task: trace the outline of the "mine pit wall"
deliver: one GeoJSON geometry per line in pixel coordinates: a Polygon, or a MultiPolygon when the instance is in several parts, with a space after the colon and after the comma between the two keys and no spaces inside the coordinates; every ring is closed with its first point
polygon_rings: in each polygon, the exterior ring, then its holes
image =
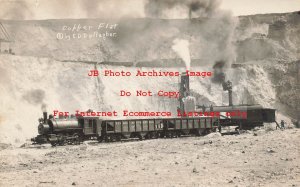
{"type": "MultiPolygon", "coordinates": [[[[300,79],[300,60],[291,62],[273,61],[263,61],[259,64],[253,62],[253,64],[249,63],[233,64],[232,67],[233,69],[246,68],[248,69],[248,76],[253,77],[251,74],[253,67],[259,67],[264,70],[267,74],[268,78],[271,82],[272,86],[274,89],[276,94],[274,99],[275,99],[272,105],[275,109],[281,113],[294,119],[299,118],[300,108],[300,83],[299,85],[300,79]]],[[[250,94],[248,100],[250,102],[256,102],[254,98],[250,94]]],[[[262,84],[263,82],[258,75],[257,80],[257,84],[262,84]]],[[[268,92],[263,94],[269,94],[268,92]]]]}
{"type": "MultiPolygon", "coordinates": [[[[238,17],[238,24],[229,25],[231,30],[226,30],[226,34],[216,32],[227,25],[224,23],[213,22],[216,20],[194,19],[192,23],[190,20],[138,19],[126,19],[121,21],[119,29],[119,40],[72,40],[57,40],[57,33],[62,32],[62,26],[84,25],[96,25],[102,22],[117,22],[113,20],[98,19],[86,20],[55,20],[27,21],[18,21],[0,20],[14,40],[12,47],[13,52],[17,55],[32,56],[52,58],[62,61],[78,61],[95,62],[114,61],[116,64],[136,61],[145,63],[140,63],[140,66],[148,66],[148,62],[160,64],[168,64],[168,59],[176,58],[176,54],[169,49],[173,39],[179,36],[183,38],[187,36],[191,37],[190,50],[193,59],[201,59],[205,62],[213,63],[226,49],[235,46],[223,46],[221,42],[230,39],[230,42],[236,43],[236,58],[238,63],[254,60],[262,60],[268,58],[276,58],[281,60],[294,61],[300,59],[300,40],[299,33],[300,29],[299,12],[275,14],[244,16],[238,17]],[[227,39],[227,34],[234,32],[234,37],[227,39]],[[212,30],[208,30],[211,21],[213,24],[212,30]],[[126,37],[131,37],[136,40],[126,40],[126,37]],[[138,46],[140,41],[147,46],[138,46]],[[167,37],[162,33],[170,33],[167,37]],[[143,33],[148,33],[148,39],[143,33]],[[138,50],[138,54],[133,52],[138,50]],[[214,46],[222,46],[218,48],[214,46]],[[131,27],[135,25],[138,27],[131,27]]],[[[177,63],[181,64],[180,59],[177,63]]]]}
{"type": "MultiPolygon", "coordinates": [[[[132,66],[143,67],[152,63],[158,68],[171,65],[176,54],[170,52],[170,43],[166,43],[160,51],[168,55],[154,59],[165,59],[161,60],[146,59],[143,53],[137,63],[133,56],[123,55],[117,57],[118,51],[109,51],[115,59],[109,59],[105,50],[99,51],[97,47],[99,43],[95,40],[84,41],[78,40],[67,42],[57,41],[55,33],[60,32],[61,26],[76,24],[78,20],[47,20],[43,21],[8,21],[2,22],[15,39],[13,50],[17,55],[0,55],[0,107],[0,142],[19,143],[37,134],[37,119],[41,117],[43,104],[47,104],[47,110],[59,109],[68,111],[78,107],[85,109],[93,108],[106,110],[113,109],[116,103],[120,103],[120,97],[111,98],[113,92],[116,96],[118,91],[110,78],[93,81],[87,78],[77,79],[79,74],[84,74],[95,67],[96,62],[104,62],[96,68],[109,68],[116,69],[125,68],[132,71],[132,66]],[[99,98],[101,95],[106,98],[99,98]],[[99,92],[94,90],[99,88],[99,92]]],[[[265,107],[272,107],[284,114],[293,118],[297,118],[299,114],[300,99],[299,90],[299,61],[300,57],[299,53],[300,39],[299,35],[300,25],[299,12],[283,14],[246,16],[239,17],[239,24],[235,31],[237,54],[237,65],[228,72],[228,76],[233,78],[233,104],[246,103],[252,104],[256,103],[261,104],[265,107]],[[278,35],[279,31],[283,31],[284,35],[278,35]],[[245,89],[243,93],[238,92],[245,89]]],[[[192,33],[194,43],[191,44],[192,62],[192,68],[204,65],[211,67],[216,59],[210,58],[215,55],[214,45],[210,46],[211,40],[203,41],[203,37],[208,33],[214,36],[219,33],[199,32],[205,30],[205,20],[195,20],[195,26],[192,33]],[[201,53],[197,44],[199,38],[201,46],[204,47],[201,53]]],[[[198,102],[212,103],[218,105],[227,103],[227,94],[223,92],[220,85],[213,84],[205,79],[192,79],[191,84],[191,90],[197,97],[198,102]]],[[[176,107],[176,102],[167,103],[163,100],[145,98],[132,101],[133,98],[122,98],[122,105],[130,109],[145,110],[161,108],[165,110],[176,107]]],[[[170,27],[184,26],[180,33],[190,34],[186,26],[190,24],[190,20],[150,20],[136,19],[133,23],[144,25],[151,23],[154,28],[161,23],[166,24],[161,28],[166,33],[170,27]]],[[[165,81],[158,80],[134,84],[123,81],[124,85],[129,85],[131,89],[141,88],[151,89],[158,85],[162,85],[170,89],[178,89],[178,78],[170,78],[165,81]]],[[[104,20],[80,20],[80,24],[90,24],[104,20]]],[[[179,58],[175,60],[177,71],[183,64],[179,58]]],[[[104,49],[113,49],[114,45],[108,42],[104,49]]],[[[141,32],[136,31],[134,35],[143,39],[141,32]]],[[[132,25],[132,19],[123,23],[132,25]]],[[[162,42],[158,36],[154,41],[162,42]]],[[[225,38],[221,38],[214,43],[218,43],[225,38]]],[[[155,51],[148,56],[159,53],[155,51]]],[[[152,47],[157,49],[156,44],[152,47]]],[[[136,83],[130,79],[131,83],[136,83]]]]}
{"type": "MultiPolygon", "coordinates": [[[[8,142],[14,144],[22,143],[26,140],[37,134],[37,119],[42,117],[43,106],[46,106],[49,113],[55,109],[66,111],[73,111],[76,109],[86,110],[91,108],[95,110],[114,110],[117,106],[121,106],[125,109],[133,111],[147,111],[151,110],[156,111],[176,110],[178,103],[177,99],[172,100],[155,97],[120,97],[119,94],[120,89],[127,89],[134,92],[135,89],[153,90],[158,89],[157,85],[166,90],[178,90],[178,77],[142,79],[138,81],[134,76],[126,78],[114,77],[99,77],[99,79],[92,79],[87,76],[88,71],[95,68],[94,64],[79,63],[73,62],[62,62],[51,59],[10,55],[0,55],[0,97],[2,98],[0,112],[0,142],[8,142]],[[124,85],[120,87],[116,85],[124,85]]],[[[299,113],[299,84],[299,61],[290,63],[276,62],[266,62],[263,64],[239,64],[227,71],[228,77],[232,79],[233,85],[233,103],[236,104],[246,103],[251,104],[257,103],[267,107],[272,107],[277,109],[283,114],[296,118],[299,113]]],[[[222,86],[212,83],[210,79],[202,78],[191,78],[191,92],[196,93],[197,104],[205,101],[216,105],[224,105],[228,104],[228,94],[222,90],[222,86]]],[[[116,70],[123,69],[127,71],[135,72],[136,68],[132,67],[101,65],[97,65],[98,71],[104,68],[116,70]]],[[[168,69],[178,71],[178,68],[168,69]]],[[[119,118],[125,118],[120,115],[119,118]]],[[[150,68],[142,68],[146,70],[150,68]]]]}
{"type": "Polygon", "coordinates": [[[276,100],[275,107],[284,114],[293,118],[299,120],[300,108],[300,60],[292,62],[286,63],[279,62],[278,65],[266,65],[265,69],[269,73],[270,77],[276,89],[276,100]]]}

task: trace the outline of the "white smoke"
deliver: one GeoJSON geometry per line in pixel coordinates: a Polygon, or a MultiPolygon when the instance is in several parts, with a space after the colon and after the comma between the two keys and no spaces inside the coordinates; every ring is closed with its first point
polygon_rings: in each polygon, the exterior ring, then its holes
{"type": "Polygon", "coordinates": [[[190,96],[183,98],[185,112],[194,112],[196,109],[196,101],[195,97],[191,96],[190,96]]]}
{"type": "Polygon", "coordinates": [[[185,63],[187,71],[188,70],[190,70],[191,59],[190,54],[189,46],[189,42],[188,40],[180,39],[176,39],[173,42],[173,44],[172,48],[178,55],[178,56],[182,58],[182,59],[185,63]]]}

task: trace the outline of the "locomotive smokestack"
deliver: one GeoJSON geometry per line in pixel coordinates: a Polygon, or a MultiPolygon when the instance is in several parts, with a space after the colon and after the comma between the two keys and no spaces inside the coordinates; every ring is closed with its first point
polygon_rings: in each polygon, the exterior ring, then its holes
{"type": "Polygon", "coordinates": [[[233,106],[232,97],[232,82],[228,80],[226,83],[225,80],[222,84],[223,88],[224,91],[228,91],[229,101],[229,106],[233,106]]]}
{"type": "Polygon", "coordinates": [[[228,89],[229,99],[229,106],[233,106],[232,99],[232,89],[230,89],[229,91],[228,89]]]}
{"type": "Polygon", "coordinates": [[[190,91],[189,80],[189,75],[188,77],[186,72],[183,72],[181,75],[180,91],[180,93],[182,97],[186,97],[190,95],[190,91]]]}
{"type": "Polygon", "coordinates": [[[43,112],[43,116],[44,122],[45,124],[47,120],[47,112],[43,112]]]}
{"type": "Polygon", "coordinates": [[[226,80],[226,76],[224,72],[225,61],[221,60],[222,61],[217,61],[213,67],[214,71],[214,76],[212,80],[213,82],[217,83],[221,83],[224,91],[228,91],[228,94],[229,106],[233,106],[232,97],[232,82],[228,80],[227,82],[226,80]]]}
{"type": "Polygon", "coordinates": [[[179,89],[180,94],[179,98],[180,106],[180,111],[183,112],[184,110],[184,105],[183,98],[184,98],[190,95],[190,94],[189,77],[186,72],[183,72],[181,75],[180,90],[179,89]]]}

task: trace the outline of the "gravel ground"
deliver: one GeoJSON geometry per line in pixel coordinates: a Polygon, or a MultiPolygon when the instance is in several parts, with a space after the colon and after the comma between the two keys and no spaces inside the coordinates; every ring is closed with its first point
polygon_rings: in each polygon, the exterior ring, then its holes
{"type": "Polygon", "coordinates": [[[75,146],[53,147],[47,145],[38,147],[26,146],[22,148],[14,148],[3,144],[0,153],[0,186],[122,186],[256,186],[300,186],[300,160],[299,155],[300,129],[291,129],[271,131],[262,129],[257,131],[248,131],[240,135],[234,135],[222,136],[218,133],[213,133],[203,137],[191,137],[171,139],[158,139],[141,141],[108,143],[96,143],[90,142],[75,146]]]}

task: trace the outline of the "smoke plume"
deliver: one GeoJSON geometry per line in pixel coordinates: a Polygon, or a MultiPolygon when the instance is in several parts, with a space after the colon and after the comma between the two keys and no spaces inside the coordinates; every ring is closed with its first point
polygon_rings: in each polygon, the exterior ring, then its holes
{"type": "Polygon", "coordinates": [[[42,103],[41,108],[42,112],[47,112],[47,105],[44,103],[42,103]]]}
{"type": "Polygon", "coordinates": [[[225,62],[226,61],[221,61],[223,60],[219,61],[218,61],[214,64],[213,69],[213,77],[212,81],[216,83],[222,83],[224,82],[226,77],[225,76],[224,70],[225,62]]]}
{"type": "Polygon", "coordinates": [[[189,41],[187,40],[180,39],[176,39],[172,42],[174,43],[172,47],[172,48],[182,59],[185,63],[187,71],[188,70],[190,70],[191,59],[190,56],[189,45],[189,41]]]}
{"type": "Polygon", "coordinates": [[[45,95],[45,91],[40,89],[35,89],[31,90],[25,93],[22,98],[28,102],[33,105],[37,105],[41,104],[41,108],[42,112],[47,112],[47,106],[44,101],[45,95]]]}
{"type": "Polygon", "coordinates": [[[220,1],[216,0],[183,0],[185,1],[179,0],[148,0],[148,1],[145,6],[145,13],[147,17],[168,17],[168,13],[180,10],[178,13],[182,15],[182,13],[186,12],[185,14],[185,18],[189,17],[190,19],[194,14],[196,18],[197,17],[209,17],[214,14],[214,13],[217,9],[220,3],[220,1]]]}
{"type": "Polygon", "coordinates": [[[28,20],[51,19],[65,19],[96,18],[114,18],[116,19],[124,17],[135,17],[142,16],[143,12],[143,0],[75,0],[50,0],[52,1],[44,0],[0,0],[0,19],[19,20],[28,20]]]}
{"type": "Polygon", "coordinates": [[[149,17],[156,17],[154,19],[120,20],[117,32],[119,36],[110,43],[104,46],[113,50],[110,51],[114,59],[110,59],[113,61],[133,61],[159,61],[162,59],[172,59],[176,58],[171,48],[174,44],[174,40],[177,38],[187,39],[189,41],[190,57],[196,63],[214,64],[215,61],[223,60],[227,63],[231,63],[235,58],[235,50],[233,36],[236,24],[236,19],[232,17],[230,12],[219,10],[219,1],[213,0],[189,0],[185,1],[179,0],[167,0],[163,1],[155,0],[150,0],[145,5],[145,15],[149,17]],[[185,18],[191,14],[195,19],[173,19],[177,17],[172,15],[182,15],[182,10],[185,18]],[[168,17],[166,13],[171,10],[175,13],[168,17]],[[160,19],[162,18],[171,18],[169,19],[160,19]]]}
{"type": "Polygon", "coordinates": [[[35,105],[40,104],[42,104],[45,97],[45,91],[44,91],[40,89],[35,89],[30,91],[29,91],[23,95],[23,99],[27,101],[31,104],[35,105]]]}
{"type": "MultiPolygon", "coordinates": [[[[19,17],[25,16],[24,19],[28,18],[27,7],[29,7],[31,13],[33,10],[35,16],[44,16],[41,12],[44,6],[48,8],[45,14],[45,18],[49,14],[53,14],[54,9],[58,18],[101,18],[102,22],[106,22],[119,25],[116,29],[117,37],[113,38],[108,38],[104,41],[100,40],[92,40],[85,45],[90,54],[95,56],[88,55],[87,59],[99,61],[133,62],[158,61],[166,59],[173,59],[177,57],[171,48],[174,44],[173,41],[177,38],[188,39],[190,52],[190,57],[194,63],[198,63],[214,64],[215,61],[223,60],[230,64],[235,58],[235,53],[233,37],[233,33],[235,29],[236,22],[230,13],[220,10],[218,0],[132,0],[128,1],[123,0],[79,0],[77,4],[70,0],[59,1],[54,0],[52,1],[39,1],[38,7],[27,2],[24,6],[25,14],[22,13],[19,17]],[[142,13],[141,19],[134,19],[124,18],[124,15],[130,12],[136,12],[136,5],[142,13]],[[191,17],[195,19],[176,19],[178,16],[182,18],[191,17]],[[154,17],[158,19],[148,19],[143,17],[154,17]],[[101,49],[97,49],[98,45],[102,45],[101,49]],[[64,11],[67,6],[69,11],[64,11]],[[111,10],[117,10],[117,13],[111,10]],[[107,17],[112,18],[106,20],[107,17]]],[[[52,48],[47,46],[57,45],[61,47],[63,51],[58,58],[86,58],[85,54],[81,53],[77,53],[71,56],[62,54],[67,54],[70,48],[70,42],[52,40],[53,36],[49,41],[42,41],[45,49],[32,44],[30,49],[22,48],[16,43],[17,50],[21,51],[25,54],[49,55],[53,52],[52,48]],[[52,45],[45,45],[50,42],[52,45]]],[[[32,43],[32,37],[23,38],[24,32],[30,35],[40,32],[39,27],[31,33],[22,26],[22,28],[13,29],[14,35],[22,38],[25,43],[32,43]]],[[[93,20],[90,22],[78,21],[78,23],[95,26],[93,20]]],[[[73,40],[76,47],[80,49],[82,45],[79,40],[73,40]]],[[[17,10],[13,12],[9,9],[6,11],[13,15],[17,10]]],[[[57,24],[52,24],[55,29],[57,24]]],[[[0,17],[2,13],[0,10],[0,17]]],[[[46,27],[41,25],[42,28],[46,27]]]]}

